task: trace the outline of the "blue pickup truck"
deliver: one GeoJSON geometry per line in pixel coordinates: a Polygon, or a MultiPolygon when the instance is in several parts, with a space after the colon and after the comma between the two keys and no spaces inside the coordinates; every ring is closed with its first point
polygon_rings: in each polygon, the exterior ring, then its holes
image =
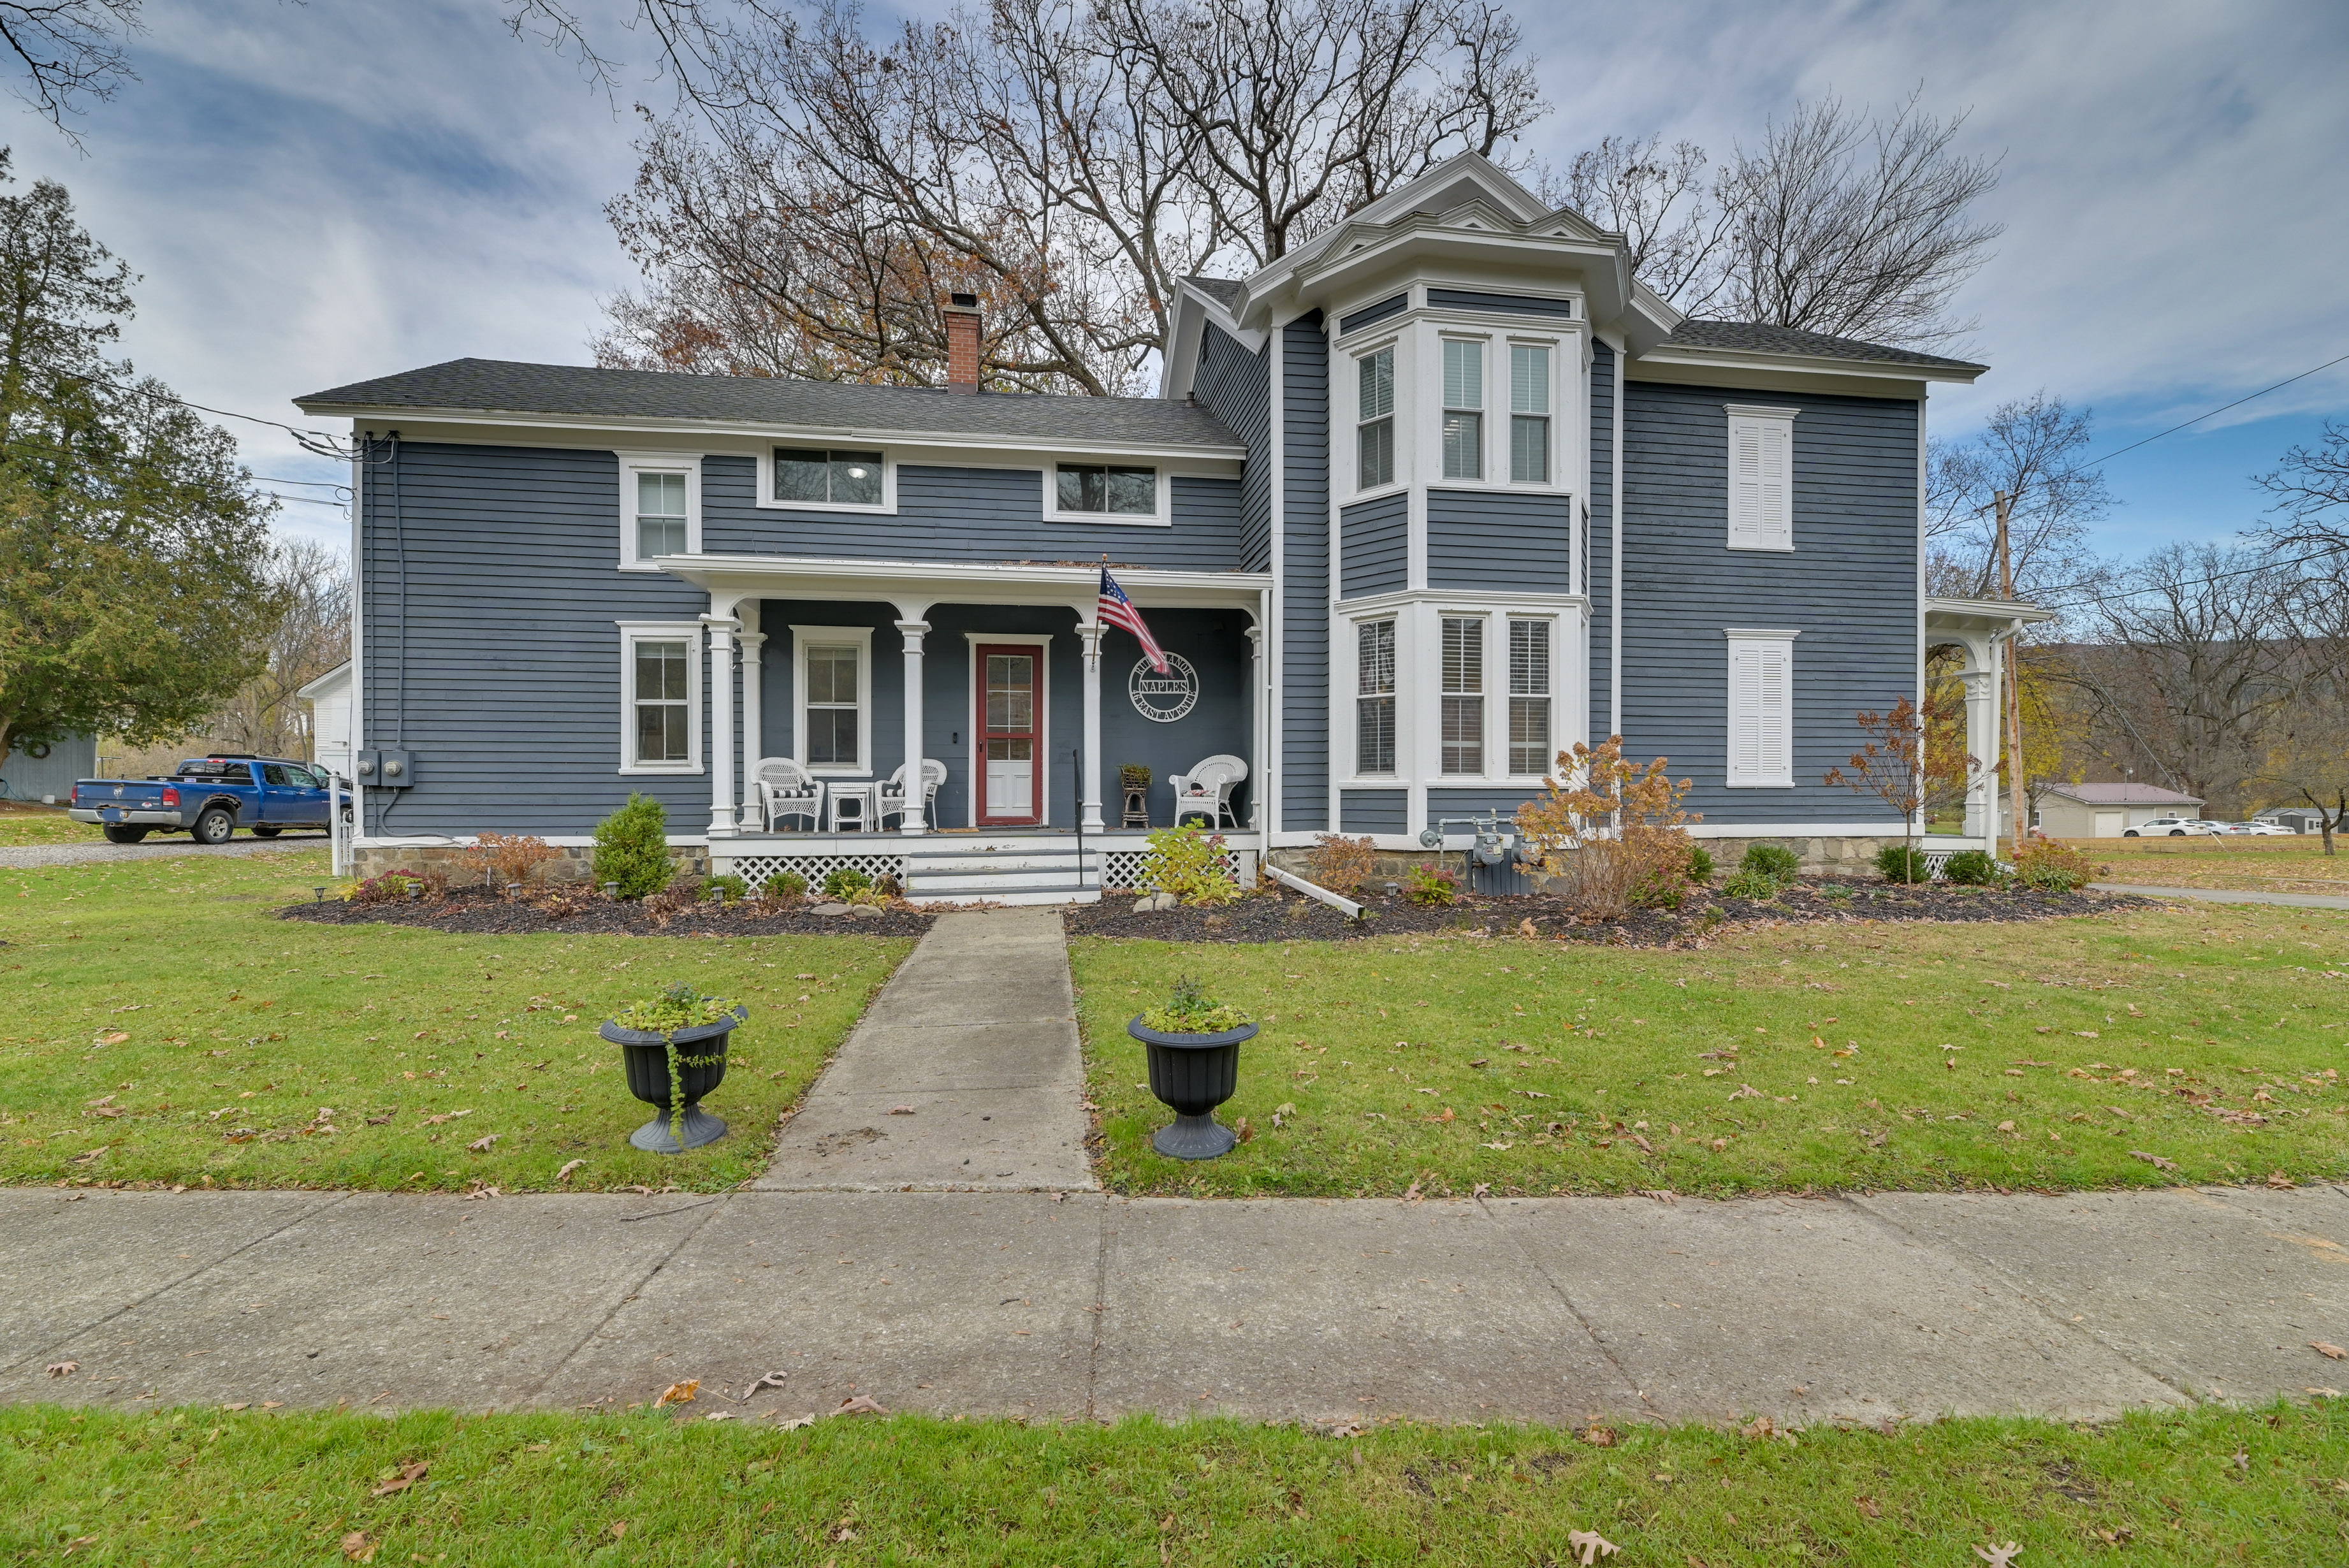
{"type": "MultiPolygon", "coordinates": [[[[271,839],[289,828],[325,829],[329,821],[330,800],[326,772],[302,761],[233,755],[183,760],[173,776],[141,779],[85,779],[75,783],[68,815],[75,820],[101,825],[107,840],[118,843],[138,843],[152,832],[188,831],[201,844],[226,843],[237,827],[245,827],[256,837],[271,839]]],[[[347,786],[344,786],[345,817],[349,818],[347,786]]]]}

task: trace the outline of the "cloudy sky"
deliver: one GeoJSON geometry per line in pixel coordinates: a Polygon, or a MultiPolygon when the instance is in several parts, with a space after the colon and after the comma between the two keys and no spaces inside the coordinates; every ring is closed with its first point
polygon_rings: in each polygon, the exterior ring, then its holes
{"type": "MultiPolygon", "coordinates": [[[[1933,112],[1969,111],[1967,148],[2002,158],[2003,181],[1984,210],[2008,230],[1961,304],[1982,323],[1971,349],[1997,368],[1978,386],[1934,397],[1936,434],[1962,435],[1999,401],[2044,388],[2095,408],[2100,451],[2109,451],[2349,351],[2349,27],[2332,4],[1961,3],[1577,5],[1521,5],[1553,111],[1531,137],[1531,151],[1559,163],[1607,132],[1686,137],[1723,150],[1800,98],[1827,92],[1883,107],[1919,88],[1933,112]]],[[[635,281],[600,209],[632,177],[635,121],[561,57],[508,36],[498,0],[149,0],[149,30],[130,50],[140,78],[84,117],[79,151],[28,112],[0,111],[17,174],[65,181],[93,232],[144,275],[126,351],[191,400],[299,425],[292,395],[463,355],[584,364],[602,297],[635,281]]],[[[2246,478],[2349,406],[2347,364],[2118,459],[2107,471],[2122,504],[2102,529],[2108,552],[2229,535],[2259,512],[2246,478]]],[[[339,477],[267,427],[233,422],[257,472],[294,481],[339,477]]],[[[289,504],[285,529],[340,538],[332,505],[289,504]]],[[[636,42],[614,22],[607,53],[636,42]]]]}

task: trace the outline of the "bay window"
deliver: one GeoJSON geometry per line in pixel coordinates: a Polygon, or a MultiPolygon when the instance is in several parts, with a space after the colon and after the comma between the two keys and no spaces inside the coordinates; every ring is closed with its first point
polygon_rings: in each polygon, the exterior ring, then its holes
{"type": "Polygon", "coordinates": [[[1358,358],[1358,407],[1357,411],[1358,490],[1369,490],[1393,482],[1394,476],[1393,402],[1393,350],[1390,346],[1358,358]]]}
{"type": "Polygon", "coordinates": [[[1516,483],[1548,483],[1550,477],[1550,351],[1546,346],[1511,345],[1510,384],[1511,409],[1510,431],[1511,480],[1516,483]]]}
{"type": "Polygon", "coordinates": [[[1446,338],[1443,343],[1443,477],[1447,480],[1480,480],[1483,476],[1484,344],[1478,341],[1446,338]]]}
{"type": "Polygon", "coordinates": [[[1356,772],[1361,775],[1383,775],[1396,772],[1395,715],[1395,622],[1390,619],[1358,624],[1357,650],[1356,772]]]}
{"type": "Polygon", "coordinates": [[[1551,646],[1552,623],[1547,620],[1515,619],[1509,620],[1509,774],[1526,777],[1547,774],[1552,763],[1551,646]]]}
{"type": "Polygon", "coordinates": [[[1441,771],[1447,775],[1482,775],[1484,769],[1484,617],[1444,617],[1442,624],[1441,771]]]}

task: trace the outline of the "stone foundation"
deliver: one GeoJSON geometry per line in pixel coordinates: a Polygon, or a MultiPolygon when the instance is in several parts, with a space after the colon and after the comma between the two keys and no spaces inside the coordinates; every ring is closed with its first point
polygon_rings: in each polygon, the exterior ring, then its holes
{"type": "MultiPolygon", "coordinates": [[[[452,844],[357,846],[352,852],[356,877],[366,879],[394,871],[417,872],[439,871],[458,885],[481,874],[469,861],[462,847],[452,844]]],[[[556,846],[557,857],[541,866],[536,880],[543,883],[592,881],[593,845],[556,846]]],[[[708,849],[698,845],[672,845],[669,851],[680,874],[709,875],[708,849]]]]}
{"type": "MultiPolygon", "coordinates": [[[[1713,857],[1716,879],[1733,872],[1750,846],[1759,842],[1777,844],[1795,851],[1804,872],[1816,875],[1874,875],[1876,856],[1883,847],[1901,841],[1889,837],[1837,836],[1830,837],[1706,838],[1692,841],[1713,857]]],[[[1412,867],[1443,865],[1457,872],[1463,861],[1460,850],[1377,851],[1374,875],[1378,880],[1401,880],[1412,867]]],[[[1268,851],[1271,864],[1310,881],[1314,851],[1309,848],[1287,848],[1268,851]]]]}

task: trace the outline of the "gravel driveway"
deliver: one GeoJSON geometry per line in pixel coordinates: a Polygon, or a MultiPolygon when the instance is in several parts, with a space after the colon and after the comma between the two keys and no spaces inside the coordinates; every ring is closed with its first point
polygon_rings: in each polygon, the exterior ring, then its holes
{"type": "Polygon", "coordinates": [[[326,847],[329,836],[323,831],[305,834],[289,832],[273,841],[240,836],[220,846],[200,845],[186,838],[158,838],[137,845],[120,845],[106,842],[0,847],[0,868],[29,868],[97,861],[120,861],[182,855],[246,855],[278,852],[288,849],[326,847]]]}

